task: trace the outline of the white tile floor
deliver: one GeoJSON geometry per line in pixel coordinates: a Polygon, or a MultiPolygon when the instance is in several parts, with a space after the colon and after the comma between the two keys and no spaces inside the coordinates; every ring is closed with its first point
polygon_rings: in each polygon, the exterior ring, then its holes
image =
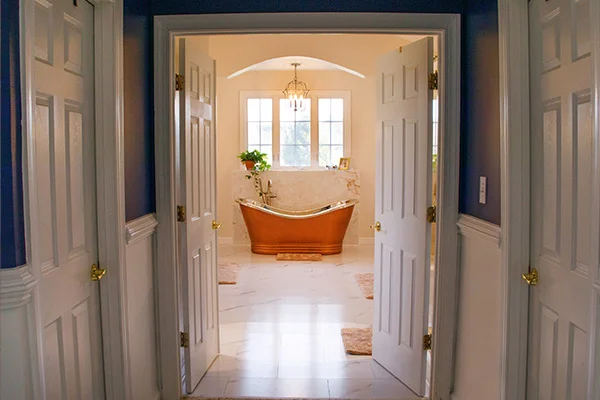
{"type": "Polygon", "coordinates": [[[354,273],[373,271],[373,246],[348,247],[341,255],[323,257],[323,262],[277,262],[274,256],[252,255],[247,247],[225,246],[219,249],[221,262],[235,262],[243,265],[237,285],[220,285],[221,354],[194,392],[194,396],[234,396],[346,398],[365,399],[370,398],[417,399],[416,395],[369,357],[347,355],[343,347],[340,331],[342,327],[367,327],[372,325],[373,301],[364,298],[354,279],[354,273]]]}

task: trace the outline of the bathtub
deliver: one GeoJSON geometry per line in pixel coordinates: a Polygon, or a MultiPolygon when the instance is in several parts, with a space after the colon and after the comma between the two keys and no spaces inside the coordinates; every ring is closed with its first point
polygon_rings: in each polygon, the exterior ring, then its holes
{"type": "Polygon", "coordinates": [[[359,200],[347,200],[334,203],[315,209],[300,211],[289,211],[280,209],[251,200],[239,198],[235,200],[239,204],[251,241],[251,249],[253,253],[262,254],[293,253],[320,253],[325,255],[338,254],[342,252],[343,241],[354,207],[359,200]]]}

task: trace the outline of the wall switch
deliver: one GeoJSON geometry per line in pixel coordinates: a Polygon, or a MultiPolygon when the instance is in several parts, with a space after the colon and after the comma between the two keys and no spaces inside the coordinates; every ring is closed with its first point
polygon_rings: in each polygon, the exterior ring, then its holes
{"type": "Polygon", "coordinates": [[[482,204],[486,204],[487,186],[487,178],[484,176],[480,176],[479,191],[479,203],[482,204]]]}

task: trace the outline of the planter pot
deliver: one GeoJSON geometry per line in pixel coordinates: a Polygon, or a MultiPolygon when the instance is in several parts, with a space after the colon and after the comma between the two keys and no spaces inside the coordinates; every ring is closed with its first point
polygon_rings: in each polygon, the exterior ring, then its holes
{"type": "Polygon", "coordinates": [[[256,163],[253,161],[243,161],[244,166],[245,164],[246,170],[253,170],[256,163]]]}

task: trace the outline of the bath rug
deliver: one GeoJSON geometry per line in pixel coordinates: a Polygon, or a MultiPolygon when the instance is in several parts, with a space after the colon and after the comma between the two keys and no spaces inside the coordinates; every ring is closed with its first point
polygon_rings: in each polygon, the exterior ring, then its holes
{"type": "Polygon", "coordinates": [[[322,261],[322,254],[318,253],[278,253],[276,259],[279,261],[322,261]]]}
{"type": "Polygon", "coordinates": [[[219,284],[226,284],[230,285],[233,284],[237,284],[238,279],[238,275],[240,271],[241,267],[239,264],[233,263],[219,263],[218,266],[219,284]]]}
{"type": "Polygon", "coordinates": [[[342,328],[342,336],[343,344],[347,354],[354,355],[372,355],[372,328],[342,328]]]}
{"type": "Polygon", "coordinates": [[[354,277],[363,294],[366,299],[373,299],[374,287],[374,273],[359,273],[354,275],[354,277]]]}

